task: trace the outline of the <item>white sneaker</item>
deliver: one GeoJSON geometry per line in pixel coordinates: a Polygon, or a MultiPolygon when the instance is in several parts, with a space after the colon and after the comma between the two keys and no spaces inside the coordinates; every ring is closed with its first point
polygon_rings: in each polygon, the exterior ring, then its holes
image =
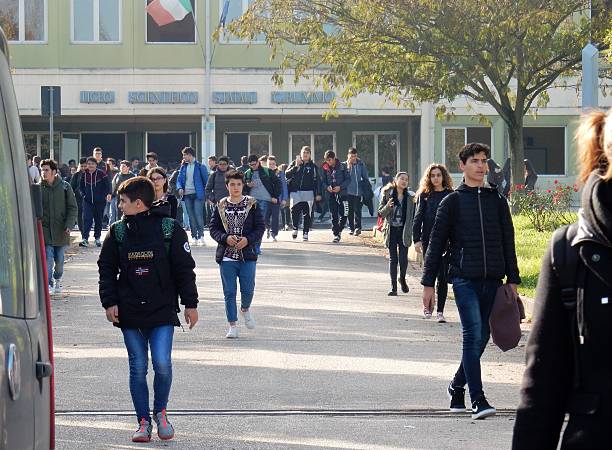
{"type": "Polygon", "coordinates": [[[196,240],[196,245],[199,246],[205,246],[205,243],[203,238],[201,238],[196,240]]]}
{"type": "Polygon", "coordinates": [[[61,294],[62,292],[62,288],[61,279],[56,279],[54,282],[54,288],[55,294],[61,294]]]}
{"type": "Polygon", "coordinates": [[[432,312],[429,310],[425,308],[424,307],[423,314],[423,318],[426,319],[431,319],[432,317],[432,312]]]}
{"type": "Polygon", "coordinates": [[[437,322],[440,323],[446,323],[446,320],[442,312],[438,312],[437,315],[437,322]]]}
{"type": "Polygon", "coordinates": [[[272,236],[272,240],[273,242],[277,242],[277,240],[276,236],[272,236]]]}
{"type": "Polygon", "coordinates": [[[49,285],[48,288],[49,290],[49,294],[51,297],[55,295],[55,286],[53,285],[49,285]]]}
{"type": "Polygon", "coordinates": [[[303,233],[303,241],[308,241],[308,233],[303,233]]]}
{"type": "Polygon", "coordinates": [[[293,239],[297,239],[298,235],[298,231],[297,229],[293,231],[292,236],[293,239]]]}
{"type": "Polygon", "coordinates": [[[256,323],[249,310],[245,311],[240,311],[241,314],[244,320],[244,321],[246,328],[250,329],[254,329],[256,325],[256,323]]]}
{"type": "Polygon", "coordinates": [[[226,335],[226,338],[238,338],[239,334],[239,330],[238,326],[230,326],[230,327],[226,335]]]}

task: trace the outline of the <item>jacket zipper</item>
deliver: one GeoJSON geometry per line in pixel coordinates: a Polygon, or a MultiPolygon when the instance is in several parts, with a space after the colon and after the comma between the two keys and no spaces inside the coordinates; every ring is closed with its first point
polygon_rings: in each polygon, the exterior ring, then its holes
{"type": "Polygon", "coordinates": [[[484,279],[487,279],[487,268],[486,247],[484,229],[482,210],[480,193],[481,195],[481,189],[479,186],[478,191],[478,204],[480,220],[481,228],[481,232],[483,248],[484,273],[484,279]]]}

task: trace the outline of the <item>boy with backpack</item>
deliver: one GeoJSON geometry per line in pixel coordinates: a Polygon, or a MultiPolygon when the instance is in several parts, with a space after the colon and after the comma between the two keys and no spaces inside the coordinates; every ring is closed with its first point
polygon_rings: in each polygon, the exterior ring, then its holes
{"type": "Polygon", "coordinates": [[[129,358],[130,378],[130,390],[139,426],[132,438],[133,442],[150,442],[152,430],[147,382],[148,350],[150,346],[153,368],[155,372],[153,419],[157,425],[158,436],[163,440],[173,439],[174,429],[168,420],[166,410],[172,379],[171,351],[175,326],[180,326],[178,296],[185,308],[184,317],[191,330],[198,320],[197,304],[198,296],[194,271],[195,265],[185,231],[172,219],[167,216],[167,209],[154,202],[155,190],[151,181],[143,177],[135,177],[124,182],[118,189],[119,204],[124,214],[123,219],[113,224],[104,241],[98,262],[100,299],[108,320],[122,331],[129,358]]]}

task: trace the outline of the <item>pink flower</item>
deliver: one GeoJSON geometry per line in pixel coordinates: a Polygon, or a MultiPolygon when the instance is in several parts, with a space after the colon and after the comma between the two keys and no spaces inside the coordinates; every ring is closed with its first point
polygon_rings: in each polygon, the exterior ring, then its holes
{"type": "Polygon", "coordinates": [[[555,179],[554,182],[554,184],[558,184],[558,180],[555,179]]]}
{"type": "Polygon", "coordinates": [[[548,193],[551,193],[551,190],[549,189],[548,188],[546,192],[548,193]]]}

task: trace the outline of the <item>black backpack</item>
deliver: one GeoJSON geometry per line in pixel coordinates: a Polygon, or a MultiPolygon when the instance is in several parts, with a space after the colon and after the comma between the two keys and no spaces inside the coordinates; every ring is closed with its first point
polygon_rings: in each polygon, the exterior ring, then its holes
{"type": "Polygon", "coordinates": [[[560,228],[554,232],[550,243],[551,247],[551,264],[561,290],[561,299],[570,319],[571,333],[574,345],[573,353],[574,363],[574,387],[578,388],[580,381],[579,346],[584,343],[582,309],[578,307],[579,299],[584,296],[584,288],[586,269],[579,255],[579,248],[570,245],[578,232],[578,224],[574,223],[560,228]]]}

